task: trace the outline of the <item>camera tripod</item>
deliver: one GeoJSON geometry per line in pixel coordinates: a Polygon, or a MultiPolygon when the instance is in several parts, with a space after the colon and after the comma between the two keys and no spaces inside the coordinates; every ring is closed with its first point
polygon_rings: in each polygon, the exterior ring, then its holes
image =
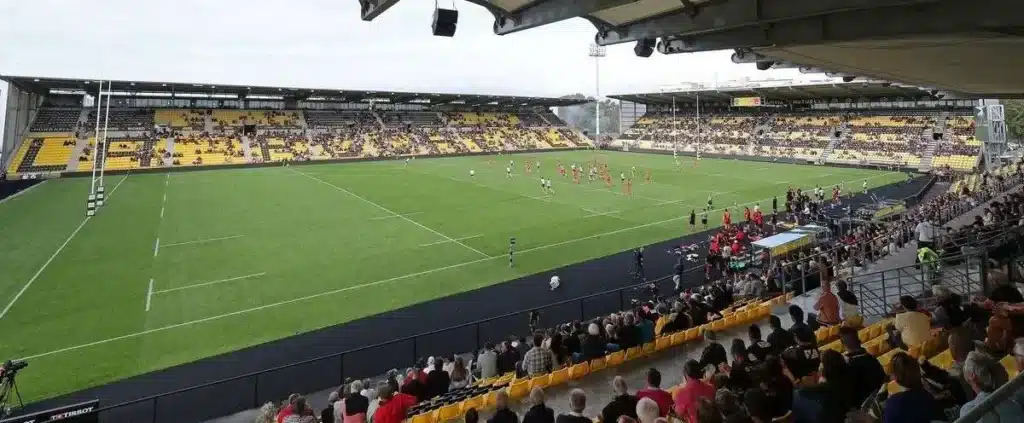
{"type": "Polygon", "coordinates": [[[24,403],[15,379],[16,373],[11,373],[11,374],[0,377],[0,419],[9,416],[13,411],[18,410],[24,407],[24,403]],[[8,403],[11,399],[11,394],[13,393],[17,401],[17,407],[10,406],[8,403]]]}

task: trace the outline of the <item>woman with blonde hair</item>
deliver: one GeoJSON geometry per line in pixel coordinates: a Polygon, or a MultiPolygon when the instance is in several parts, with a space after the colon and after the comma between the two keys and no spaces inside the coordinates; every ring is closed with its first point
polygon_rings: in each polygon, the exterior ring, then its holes
{"type": "Polygon", "coordinates": [[[450,389],[459,389],[470,385],[473,381],[473,377],[467,368],[462,357],[456,356],[453,362],[452,368],[450,372],[450,389]]]}
{"type": "Polygon", "coordinates": [[[278,410],[277,406],[272,402],[268,402],[259,409],[259,413],[257,417],[254,421],[254,423],[275,423],[278,410]]]}

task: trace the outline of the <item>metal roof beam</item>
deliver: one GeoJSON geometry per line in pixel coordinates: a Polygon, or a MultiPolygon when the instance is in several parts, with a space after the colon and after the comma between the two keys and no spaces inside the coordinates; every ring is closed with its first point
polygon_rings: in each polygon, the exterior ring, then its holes
{"type": "MultiPolygon", "coordinates": [[[[928,35],[939,35],[1024,27],[1024,2],[1006,2],[1002,0],[976,0],[968,6],[956,0],[942,0],[928,4],[903,7],[889,7],[882,10],[854,10],[797,20],[789,20],[772,24],[692,35],[681,34],[663,39],[659,44],[659,51],[666,54],[770,46],[774,48],[869,39],[906,37],[928,35]]],[[[772,2],[784,5],[789,2],[772,2]]]]}
{"type": "Polygon", "coordinates": [[[695,11],[685,11],[647,20],[606,31],[600,31],[596,37],[596,42],[601,45],[606,45],[630,42],[646,38],[656,38],[673,35],[695,36],[709,33],[734,30],[791,20],[799,20],[842,12],[861,10],[876,10],[883,7],[916,5],[932,3],[940,0],[794,0],[780,1],[758,0],[729,0],[700,6],[695,11]]]}
{"type": "Polygon", "coordinates": [[[499,35],[504,35],[593,13],[602,10],[637,2],[638,0],[549,0],[534,3],[513,12],[497,16],[494,25],[494,32],[499,35]]]}
{"type": "Polygon", "coordinates": [[[365,21],[371,21],[397,3],[400,0],[358,0],[361,8],[361,18],[365,21]]]}

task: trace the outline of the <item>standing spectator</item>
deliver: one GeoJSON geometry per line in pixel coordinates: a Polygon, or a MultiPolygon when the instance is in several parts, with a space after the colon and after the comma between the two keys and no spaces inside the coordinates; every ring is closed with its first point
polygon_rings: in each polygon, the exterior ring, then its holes
{"type": "Polygon", "coordinates": [[[571,412],[564,414],[557,415],[556,423],[592,423],[591,419],[582,414],[586,407],[586,395],[584,391],[578,388],[572,390],[570,393],[569,403],[571,412]]]}
{"type": "Polygon", "coordinates": [[[781,357],[785,366],[790,372],[795,380],[797,385],[808,383],[814,383],[817,379],[817,375],[820,365],[820,353],[815,344],[815,338],[813,332],[800,330],[796,337],[797,344],[783,352],[781,357]]]}
{"type": "Polygon", "coordinates": [[[846,352],[845,354],[851,375],[850,382],[850,394],[855,404],[861,404],[871,395],[878,390],[881,385],[885,383],[886,375],[879,361],[868,353],[863,347],[855,329],[848,327],[842,327],[839,331],[841,342],[846,352]]]}
{"type": "MultiPolygon", "coordinates": [[[[338,415],[342,416],[343,423],[365,423],[369,408],[369,399],[361,393],[364,385],[362,381],[356,380],[351,384],[349,393],[341,399],[340,403],[342,407],[338,415]]],[[[337,406],[335,411],[339,411],[337,406]]]]}
{"type": "Polygon", "coordinates": [[[414,396],[403,393],[394,393],[388,384],[383,383],[378,386],[378,396],[379,402],[373,416],[373,423],[401,423],[406,417],[408,410],[418,401],[414,396]]]}
{"type": "Polygon", "coordinates": [[[853,327],[861,327],[863,320],[859,313],[858,306],[858,301],[856,297],[848,288],[847,283],[843,281],[836,282],[837,290],[836,295],[839,300],[840,312],[840,316],[844,323],[853,327]]]}
{"type": "Polygon", "coordinates": [[[703,368],[698,361],[690,359],[684,365],[684,374],[685,384],[676,391],[674,398],[674,407],[675,413],[683,419],[685,423],[698,423],[697,408],[699,399],[713,399],[715,392],[715,388],[702,380],[703,376],[703,368]]]}
{"type": "Polygon", "coordinates": [[[279,410],[275,419],[280,422],[284,416],[292,413],[296,400],[301,396],[298,394],[290,394],[288,398],[287,404],[279,410]]]}
{"type": "Polygon", "coordinates": [[[443,360],[439,358],[434,361],[433,370],[428,374],[426,383],[427,395],[428,398],[434,398],[446,394],[449,390],[451,382],[450,376],[443,368],[443,360]]]}
{"type": "Polygon", "coordinates": [[[616,376],[612,383],[613,391],[615,395],[610,403],[605,406],[601,413],[601,420],[604,422],[613,422],[618,420],[620,416],[627,416],[634,419],[637,418],[636,411],[636,406],[638,401],[636,397],[628,393],[626,382],[621,376],[616,376]]]}
{"type": "Polygon", "coordinates": [[[509,340],[502,343],[502,350],[498,357],[497,363],[498,374],[505,374],[511,372],[515,372],[516,368],[516,363],[520,360],[520,356],[509,340]]]}
{"type": "Polygon", "coordinates": [[[255,423],[275,423],[276,421],[277,408],[274,402],[267,402],[260,408],[256,420],[255,418],[255,423]]]}
{"type": "MultiPolygon", "coordinates": [[[[670,393],[660,388],[662,376],[658,370],[654,368],[650,368],[647,373],[647,388],[638,391],[636,395],[639,400],[646,398],[653,400],[657,404],[659,411],[659,416],[664,417],[671,411],[673,403],[672,397],[670,393]]],[[[642,416],[637,416],[641,418],[642,416]]]]}
{"type": "Polygon", "coordinates": [[[759,389],[755,389],[745,392],[743,399],[743,405],[752,423],[771,423],[773,419],[773,414],[770,400],[763,390],[759,389]]]}
{"type": "Polygon", "coordinates": [[[537,376],[545,374],[554,369],[554,358],[552,352],[548,349],[543,347],[544,337],[541,333],[535,333],[533,337],[533,347],[525,355],[522,364],[524,372],[529,376],[537,376]]]}
{"type": "Polygon", "coordinates": [[[968,319],[961,303],[962,299],[959,294],[955,294],[948,288],[940,284],[932,285],[932,291],[937,301],[933,316],[933,320],[938,327],[951,328],[960,326],[968,319]]]}
{"type": "Polygon", "coordinates": [[[710,330],[706,330],[703,335],[704,339],[710,343],[703,349],[700,360],[700,364],[703,369],[709,369],[713,372],[719,371],[720,365],[728,363],[728,355],[725,349],[721,344],[717,342],[717,336],[715,332],[710,330]]]}
{"type": "Polygon", "coordinates": [[[481,379],[486,379],[498,376],[498,356],[492,343],[489,342],[485,344],[485,348],[478,354],[477,363],[477,367],[480,373],[481,379]]]}
{"type": "Polygon", "coordinates": [[[750,374],[754,369],[755,363],[751,361],[745,344],[741,338],[734,338],[730,347],[730,354],[733,360],[731,365],[722,365],[724,371],[728,372],[728,380],[727,385],[729,389],[739,394],[753,387],[753,381],[750,374]]]}
{"type": "Polygon", "coordinates": [[[329,395],[327,401],[328,403],[326,407],[321,411],[321,415],[320,419],[322,423],[335,423],[335,404],[339,402],[340,397],[337,391],[332,391],[329,395]]]}
{"type": "Polygon", "coordinates": [[[496,409],[493,416],[486,422],[491,423],[518,423],[519,420],[517,414],[508,407],[508,403],[509,399],[506,390],[498,390],[495,395],[495,405],[496,409]]]}
{"type": "Polygon", "coordinates": [[[473,377],[467,368],[463,359],[461,356],[456,356],[453,362],[452,368],[449,374],[450,378],[450,388],[455,389],[463,388],[470,385],[473,381],[473,377]]]}
{"type": "Polygon", "coordinates": [[[934,241],[938,231],[938,227],[934,223],[934,218],[930,216],[916,225],[914,231],[917,236],[917,245],[918,249],[925,248],[934,248],[934,241]]]}
{"type": "Polygon", "coordinates": [[[782,328],[781,319],[775,315],[771,315],[769,318],[769,326],[772,330],[767,337],[767,341],[770,345],[772,355],[778,356],[786,349],[796,344],[792,333],[782,328]]]}
{"type": "Polygon", "coordinates": [[[824,282],[821,287],[820,294],[814,306],[815,310],[819,313],[817,318],[819,323],[826,325],[836,325],[841,323],[839,304],[838,299],[831,289],[830,283],[824,282]]]}
{"type": "Polygon", "coordinates": [[[552,408],[546,406],[545,401],[545,395],[543,390],[539,387],[534,387],[531,391],[529,397],[532,405],[523,416],[522,423],[554,423],[555,419],[554,412],[552,408]]]}
{"type": "Polygon", "coordinates": [[[803,309],[797,305],[793,304],[789,306],[788,311],[793,323],[788,330],[793,334],[795,342],[799,340],[802,332],[804,339],[807,339],[806,335],[809,333],[811,338],[816,344],[816,339],[812,329],[805,322],[805,315],[803,309]]]}
{"type": "Polygon", "coordinates": [[[889,328],[890,334],[890,340],[894,348],[899,348],[913,346],[919,346],[931,338],[930,326],[931,320],[929,316],[919,311],[916,299],[910,295],[900,296],[900,303],[904,310],[904,312],[897,314],[889,328]],[[894,328],[895,333],[891,332],[894,328]]]}
{"type": "Polygon", "coordinates": [[[766,360],[758,379],[760,387],[765,394],[773,417],[780,417],[785,415],[791,411],[793,400],[794,387],[793,382],[785,373],[781,360],[778,356],[769,356],[766,360]]]}
{"type": "Polygon", "coordinates": [[[660,412],[660,407],[651,397],[645,397],[638,400],[636,408],[637,420],[641,423],[653,423],[659,419],[659,417],[665,416],[660,412]]]}
{"type": "Polygon", "coordinates": [[[914,359],[905,353],[899,352],[894,355],[891,362],[893,380],[906,390],[891,395],[884,403],[882,423],[929,423],[935,420],[945,420],[940,411],[941,407],[924,388],[920,367],[914,359]]]}
{"type": "Polygon", "coordinates": [[[747,349],[747,358],[754,363],[762,363],[766,360],[768,355],[772,353],[772,346],[769,342],[762,340],[762,335],[760,327],[756,324],[752,324],[748,329],[748,336],[750,340],[750,344],[747,349]]]}
{"type": "MultiPolygon", "coordinates": [[[[963,367],[963,375],[975,394],[974,398],[962,406],[960,410],[960,417],[962,418],[973,409],[982,403],[993,392],[1001,386],[999,382],[996,369],[1005,371],[1000,364],[987,355],[973,350],[968,355],[963,367]]],[[[1024,408],[1012,401],[1003,401],[992,410],[987,413],[978,421],[983,423],[996,422],[1019,422],[1024,421],[1024,408]]]]}

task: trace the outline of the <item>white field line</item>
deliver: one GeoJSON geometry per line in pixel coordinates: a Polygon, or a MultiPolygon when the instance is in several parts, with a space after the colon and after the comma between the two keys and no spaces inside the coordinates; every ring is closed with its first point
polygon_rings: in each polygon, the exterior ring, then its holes
{"type": "MultiPolygon", "coordinates": [[[[90,219],[90,217],[86,217],[48,259],[37,271],[6,306],[0,313],[0,320],[4,317],[18,300],[42,273],[79,232],[90,219]]],[[[107,196],[108,201],[116,191],[127,178],[129,174],[126,174],[115,186],[107,196]]]]}
{"type": "Polygon", "coordinates": [[[28,289],[40,275],[79,232],[90,219],[89,217],[86,217],[58,248],[49,258],[37,271],[6,306],[0,313],[0,320],[5,316],[15,303],[28,289]]]}
{"type": "Polygon", "coordinates": [[[169,178],[170,174],[169,172],[165,174],[165,187],[167,187],[169,183],[169,178]]]}
{"type": "Polygon", "coordinates": [[[28,188],[18,192],[10,196],[0,200],[0,205],[7,201],[11,200],[24,194],[49,181],[50,180],[43,180],[43,181],[28,188]]]}
{"type": "Polygon", "coordinates": [[[246,279],[253,278],[265,275],[266,271],[261,273],[253,274],[217,280],[199,283],[161,290],[152,291],[152,294],[158,294],[194,288],[227,282],[246,279]]]}
{"type": "MultiPolygon", "coordinates": [[[[611,210],[613,211],[603,212],[599,213],[595,212],[589,215],[584,216],[583,219],[585,219],[600,216],[604,216],[617,214],[622,212],[619,210],[611,210]]],[[[613,216],[616,217],[618,216],[613,216]]]]}
{"type": "Polygon", "coordinates": [[[163,206],[161,206],[160,213],[160,219],[162,220],[164,216],[165,211],[165,207],[163,206]]]}
{"type": "MultiPolygon", "coordinates": [[[[137,332],[50,351],[20,358],[24,360],[29,360],[109,343],[193,325],[272,308],[360,289],[415,277],[467,266],[491,260],[505,256],[493,256],[422,271],[385,279],[295,298],[236,311],[137,332]]],[[[579,238],[531,248],[516,252],[520,254],[538,251],[573,243],[668,223],[689,218],[688,214],[676,217],[579,238]]],[[[770,200],[770,198],[743,203],[747,204],[770,200]]],[[[723,211],[723,207],[710,212],[723,211]]]]}
{"type": "Polygon", "coordinates": [[[289,167],[292,171],[300,174],[345,193],[392,215],[395,215],[404,220],[426,230],[444,238],[449,241],[454,242],[486,258],[490,258],[490,256],[483,252],[419,223],[389,209],[343,188],[312,175],[308,175],[300,171],[294,169],[294,167],[289,167]]]}
{"type": "Polygon", "coordinates": [[[214,242],[224,240],[234,239],[243,237],[245,235],[235,235],[231,236],[221,237],[195,240],[182,242],[163,244],[164,247],[169,247],[185,245],[198,244],[214,242]]]}
{"type": "Polygon", "coordinates": [[[153,255],[155,257],[159,256],[158,255],[160,245],[160,241],[158,236],[155,241],[153,255]]]}
{"type": "Polygon", "coordinates": [[[154,279],[151,278],[149,281],[148,289],[145,306],[145,310],[148,312],[150,310],[151,306],[151,302],[152,296],[154,292],[153,291],[154,279]]]}
{"type": "Polygon", "coordinates": [[[422,247],[436,245],[455,241],[459,241],[471,239],[478,238],[483,236],[483,234],[477,234],[479,235],[475,235],[466,237],[457,238],[452,241],[447,240],[443,240],[424,244],[419,245],[422,247]]]}
{"type": "Polygon", "coordinates": [[[399,218],[405,216],[411,216],[421,214],[425,212],[420,211],[418,212],[413,212],[402,214],[401,215],[397,214],[382,216],[375,217],[370,219],[371,220],[381,220],[395,218],[399,218]]]}

